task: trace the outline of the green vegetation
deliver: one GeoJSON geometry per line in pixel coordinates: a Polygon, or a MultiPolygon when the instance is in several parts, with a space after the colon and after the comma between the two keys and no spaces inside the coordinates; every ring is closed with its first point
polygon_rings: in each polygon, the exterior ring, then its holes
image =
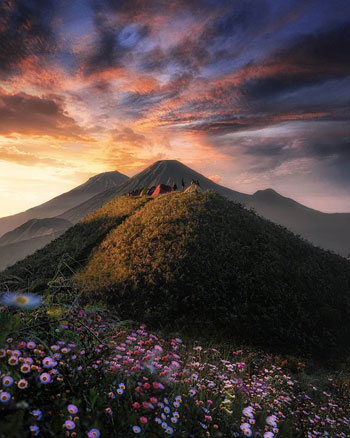
{"type": "Polygon", "coordinates": [[[144,205],[149,199],[147,198],[131,198],[121,197],[111,201],[103,207],[87,216],[86,218],[68,230],[60,237],[32,255],[10,267],[0,274],[0,283],[5,283],[9,288],[41,292],[47,288],[48,283],[54,279],[57,275],[65,277],[69,277],[76,270],[84,266],[91,251],[103,241],[109,231],[117,226],[136,210],[144,205]]]}
{"type": "Polygon", "coordinates": [[[112,231],[93,253],[86,268],[75,276],[77,287],[82,289],[88,299],[100,298],[113,305],[120,315],[148,323],[153,327],[162,327],[230,339],[234,338],[282,351],[296,351],[327,355],[344,354],[349,347],[350,325],[350,267],[345,259],[315,247],[285,229],[270,222],[213,192],[200,194],[174,194],[161,196],[138,210],[112,231]]]}
{"type": "Polygon", "coordinates": [[[328,359],[349,355],[350,323],[350,265],[344,258],[315,247],[285,229],[230,201],[212,191],[199,194],[172,194],[160,196],[154,199],[147,197],[122,197],[114,199],[43,249],[0,274],[0,282],[13,290],[17,288],[44,293],[52,279],[71,278],[86,302],[104,302],[122,317],[146,323],[153,327],[214,339],[248,343],[277,352],[311,354],[328,359]]]}

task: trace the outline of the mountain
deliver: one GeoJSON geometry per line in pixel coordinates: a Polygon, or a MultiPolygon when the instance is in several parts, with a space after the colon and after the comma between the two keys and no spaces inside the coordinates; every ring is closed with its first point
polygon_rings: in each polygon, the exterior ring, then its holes
{"type": "Polygon", "coordinates": [[[32,219],[28,221],[14,230],[7,233],[0,238],[0,271],[10,265],[26,257],[58,237],[73,225],[64,219],[54,218],[49,218],[47,219],[32,219]]]}
{"type": "Polygon", "coordinates": [[[55,217],[104,191],[121,184],[128,180],[128,177],[116,171],[102,173],[91,178],[87,182],[40,205],[20,213],[6,217],[0,218],[0,237],[7,232],[13,230],[17,227],[32,219],[38,219],[55,217]]]}
{"type": "Polygon", "coordinates": [[[66,220],[58,218],[49,218],[45,219],[32,219],[18,227],[16,229],[5,234],[0,238],[0,246],[2,246],[38,237],[47,236],[56,233],[62,232],[72,226],[70,222],[66,220]]]}
{"type": "Polygon", "coordinates": [[[214,190],[230,199],[240,202],[246,202],[250,196],[235,191],[219,185],[197,172],[187,166],[176,160],[162,160],[156,162],[144,170],[117,187],[111,188],[64,213],[60,217],[75,223],[87,215],[115,197],[126,194],[136,189],[155,186],[162,183],[167,184],[172,186],[175,182],[180,190],[181,188],[181,183],[182,177],[185,181],[185,187],[189,186],[190,182],[194,179],[199,181],[203,190],[214,190]]]}
{"type": "Polygon", "coordinates": [[[324,213],[307,207],[289,198],[282,196],[272,189],[256,191],[245,204],[250,207],[264,217],[284,226],[307,239],[314,244],[333,251],[346,257],[350,252],[350,213],[324,213]]]}
{"type": "Polygon", "coordinates": [[[99,208],[114,197],[126,194],[137,188],[150,187],[161,183],[173,185],[174,181],[180,189],[183,177],[187,187],[192,179],[198,179],[203,190],[214,190],[228,199],[241,203],[247,207],[251,208],[264,217],[284,226],[307,239],[314,244],[345,256],[350,253],[350,213],[323,213],[304,206],[289,198],[284,197],[271,189],[261,190],[251,195],[241,193],[219,185],[176,160],[163,160],[155,163],[119,186],[111,188],[64,213],[60,217],[73,223],[77,222],[91,212],[99,208]]]}
{"type": "Polygon", "coordinates": [[[166,327],[183,332],[237,340],[247,343],[282,350],[291,354],[302,352],[318,355],[349,353],[350,319],[350,263],[343,258],[314,246],[290,232],[210,190],[199,194],[187,193],[171,193],[154,198],[121,196],[112,200],[67,231],[44,248],[0,274],[0,284],[41,292],[55,276],[59,267],[60,277],[70,278],[85,302],[101,300],[117,311],[121,318],[143,321],[153,327],[166,327]]]}

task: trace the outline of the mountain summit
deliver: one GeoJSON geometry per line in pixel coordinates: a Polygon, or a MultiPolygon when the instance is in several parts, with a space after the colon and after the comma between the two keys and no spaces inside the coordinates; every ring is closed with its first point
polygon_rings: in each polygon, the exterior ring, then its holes
{"type": "Polygon", "coordinates": [[[185,187],[188,187],[193,179],[198,180],[203,190],[214,190],[231,200],[242,203],[248,202],[250,196],[235,191],[217,184],[177,160],[161,160],[154,163],[119,186],[110,189],[92,198],[84,203],[61,215],[60,217],[75,223],[91,212],[101,207],[101,206],[115,197],[129,193],[136,189],[155,186],[159,184],[173,185],[175,182],[180,190],[181,188],[181,180],[184,179],[185,183],[185,187]]]}

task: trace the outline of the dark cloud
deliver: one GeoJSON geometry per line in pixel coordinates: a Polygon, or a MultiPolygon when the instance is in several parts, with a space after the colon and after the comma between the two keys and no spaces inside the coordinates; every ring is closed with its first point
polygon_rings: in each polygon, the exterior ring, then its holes
{"type": "Polygon", "coordinates": [[[51,23],[54,13],[54,0],[2,0],[0,3],[0,76],[5,77],[16,71],[16,67],[23,61],[30,57],[35,56],[40,59],[55,51],[55,38],[52,30],[51,23]]]}
{"type": "Polygon", "coordinates": [[[128,11],[135,10],[128,7],[127,2],[121,1],[118,5],[108,1],[102,2],[92,2],[95,33],[95,41],[88,54],[82,59],[83,71],[87,75],[117,67],[121,67],[126,63],[128,56],[131,60],[134,47],[144,38],[149,34],[149,27],[147,23],[133,23],[130,17],[119,20],[107,13],[112,9],[116,13],[119,9],[128,11]]]}
{"type": "MultiPolygon", "coordinates": [[[[312,34],[306,35],[300,38],[290,47],[279,52],[269,59],[265,60],[262,66],[265,70],[266,74],[256,78],[249,79],[242,84],[241,90],[245,97],[250,100],[262,100],[266,105],[266,99],[272,98],[277,95],[290,92],[333,79],[337,79],[346,77],[350,75],[350,58],[349,54],[350,40],[350,23],[344,23],[333,28],[318,34],[312,34]]],[[[260,64],[255,66],[259,68],[260,64]]]]}
{"type": "Polygon", "coordinates": [[[45,135],[85,139],[84,132],[72,118],[65,111],[60,99],[56,100],[51,96],[51,98],[31,96],[25,93],[12,94],[12,95],[0,93],[0,134],[6,135],[12,133],[45,135]]]}

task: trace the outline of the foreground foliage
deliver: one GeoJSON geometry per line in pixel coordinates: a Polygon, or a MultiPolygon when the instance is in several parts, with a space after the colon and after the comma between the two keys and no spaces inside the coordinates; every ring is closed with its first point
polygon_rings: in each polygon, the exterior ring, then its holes
{"type": "Polygon", "coordinates": [[[143,437],[159,437],[167,435],[178,437],[297,437],[347,437],[350,433],[349,413],[350,403],[348,381],[331,376],[318,382],[306,373],[305,364],[297,360],[268,355],[260,351],[226,348],[224,352],[212,347],[186,346],[180,338],[163,338],[146,330],[145,326],[136,327],[119,321],[110,313],[92,308],[80,309],[73,306],[55,305],[55,299],[50,297],[50,304],[33,311],[19,311],[3,306],[0,312],[0,324],[3,329],[0,341],[0,437],[21,437],[28,436],[51,437],[130,437],[136,435],[143,437]],[[295,373],[291,375],[291,365],[295,373]]]}

